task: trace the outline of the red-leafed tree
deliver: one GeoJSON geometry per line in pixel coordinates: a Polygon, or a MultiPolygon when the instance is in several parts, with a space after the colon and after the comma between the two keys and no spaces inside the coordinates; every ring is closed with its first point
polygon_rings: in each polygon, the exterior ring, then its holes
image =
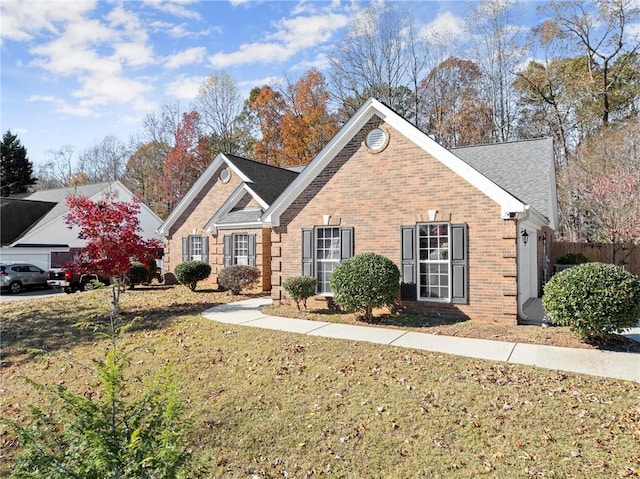
{"type": "Polygon", "coordinates": [[[169,150],[163,169],[163,182],[165,194],[165,198],[170,204],[170,210],[184,196],[211,161],[211,156],[208,138],[200,134],[199,127],[200,116],[197,112],[184,113],[176,129],[175,138],[175,146],[169,150]]]}
{"type": "Polygon", "coordinates": [[[95,202],[85,197],[77,197],[67,196],[66,203],[69,209],[65,221],[69,228],[79,227],[78,237],[86,242],[74,262],[64,266],[78,273],[98,273],[115,278],[114,299],[114,310],[118,308],[119,293],[125,277],[131,266],[133,259],[149,267],[156,251],[161,246],[159,241],[155,239],[146,240],[142,238],[139,223],[140,202],[135,199],[130,202],[116,202],[112,196],[107,196],[103,199],[95,202]]]}

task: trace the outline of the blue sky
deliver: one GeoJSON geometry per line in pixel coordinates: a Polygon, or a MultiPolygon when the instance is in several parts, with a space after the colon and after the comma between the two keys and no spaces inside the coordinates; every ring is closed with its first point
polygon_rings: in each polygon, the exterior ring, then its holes
{"type": "MultiPolygon", "coordinates": [[[[244,98],[253,87],[283,76],[295,80],[312,66],[326,72],[328,55],[344,34],[350,22],[360,9],[370,6],[370,1],[248,1],[244,0],[212,1],[181,0],[93,1],[56,0],[1,0],[1,130],[17,133],[35,165],[50,160],[49,152],[70,144],[77,154],[111,134],[124,141],[141,131],[144,114],[156,111],[162,104],[178,101],[186,108],[194,97],[201,82],[215,71],[225,70],[238,81],[244,98]]],[[[408,3],[424,32],[438,28],[453,40],[464,35],[463,18],[473,1],[416,1],[408,3]]],[[[538,22],[532,16],[538,3],[525,1],[523,22],[538,22]]]]}

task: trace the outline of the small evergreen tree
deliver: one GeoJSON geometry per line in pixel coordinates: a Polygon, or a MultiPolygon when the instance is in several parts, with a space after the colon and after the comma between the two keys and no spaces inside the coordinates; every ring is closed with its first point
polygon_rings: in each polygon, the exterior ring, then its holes
{"type": "Polygon", "coordinates": [[[89,479],[180,479],[206,477],[205,463],[194,457],[187,436],[192,425],[186,406],[181,400],[176,379],[169,368],[164,369],[142,395],[132,394],[135,379],[126,375],[125,371],[130,364],[131,358],[125,348],[119,344],[132,323],[120,326],[116,312],[112,309],[105,332],[100,331],[105,325],[95,321],[79,323],[80,327],[91,328],[110,339],[111,344],[103,360],[97,362],[96,373],[100,385],[94,396],[72,392],[62,385],[48,385],[27,379],[35,390],[51,400],[46,410],[30,404],[31,418],[29,425],[0,417],[0,421],[14,429],[20,438],[22,452],[11,474],[12,478],[89,479]]]}
{"type": "Polygon", "coordinates": [[[21,143],[16,135],[7,130],[3,137],[0,147],[1,152],[0,167],[0,196],[7,196],[14,194],[28,192],[28,188],[36,183],[37,179],[33,175],[33,164],[28,160],[26,148],[21,143]]]}

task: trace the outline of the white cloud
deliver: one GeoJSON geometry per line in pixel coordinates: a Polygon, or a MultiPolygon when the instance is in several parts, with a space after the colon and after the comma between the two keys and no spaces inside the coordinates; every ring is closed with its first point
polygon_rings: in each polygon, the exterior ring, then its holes
{"type": "Polygon", "coordinates": [[[223,69],[231,66],[261,62],[268,63],[281,61],[285,61],[291,57],[294,52],[290,51],[283,45],[272,43],[251,43],[249,44],[242,44],[237,51],[230,53],[219,52],[209,57],[209,61],[214,67],[223,69]]]}
{"type": "Polygon", "coordinates": [[[34,35],[42,31],[54,34],[58,32],[58,24],[76,21],[95,8],[96,1],[83,1],[65,2],[62,9],[59,2],[40,2],[20,0],[3,0],[0,4],[0,15],[3,41],[7,39],[18,41],[27,41],[33,39],[34,35]]]}
{"type": "Polygon", "coordinates": [[[177,16],[194,20],[200,20],[201,18],[200,14],[187,8],[186,5],[197,3],[196,0],[143,0],[144,4],[166,13],[177,16]]]}
{"type": "Polygon", "coordinates": [[[317,15],[305,17],[298,17],[280,20],[277,25],[280,29],[269,37],[283,41],[285,44],[298,50],[305,48],[316,46],[329,40],[335,31],[347,25],[348,19],[345,15],[335,14],[329,14],[325,15],[317,15]]]}
{"type": "Polygon", "coordinates": [[[206,79],[206,76],[197,76],[191,77],[179,76],[176,80],[166,84],[164,89],[166,95],[173,97],[180,100],[192,100],[197,96],[199,88],[206,79]]]}
{"type": "Polygon", "coordinates": [[[348,16],[332,13],[325,15],[319,15],[282,19],[275,24],[277,30],[266,37],[266,42],[243,43],[236,51],[231,53],[219,52],[209,57],[209,61],[216,68],[225,68],[242,64],[282,62],[290,59],[293,55],[306,48],[317,47],[321,44],[330,40],[335,32],[348,24],[348,16]]]}
{"type": "MultiPolygon", "coordinates": [[[[44,41],[32,47],[29,52],[34,56],[30,63],[41,68],[55,76],[67,77],[78,83],[76,88],[68,89],[72,97],[77,99],[77,105],[70,99],[62,99],[49,96],[34,96],[35,99],[53,104],[57,111],[79,116],[91,115],[91,109],[102,108],[112,104],[127,105],[136,110],[148,108],[149,104],[142,96],[150,90],[148,82],[131,77],[129,72],[131,67],[138,68],[154,63],[153,49],[148,43],[147,35],[137,16],[119,5],[107,11],[102,17],[89,18],[89,11],[83,11],[81,15],[72,15],[56,23],[53,34],[44,37],[44,41]]],[[[60,4],[52,1],[59,8],[60,4]]],[[[42,5],[50,5],[46,1],[42,5]]]]}
{"type": "Polygon", "coordinates": [[[421,30],[421,34],[425,36],[437,38],[445,38],[460,37],[464,35],[465,30],[464,21],[463,19],[452,14],[452,13],[448,11],[438,15],[435,19],[424,26],[421,30]]]}
{"type": "Polygon", "coordinates": [[[196,63],[201,63],[206,57],[206,47],[192,47],[170,56],[164,61],[164,67],[171,69],[178,68],[182,66],[189,65],[196,63]]]}
{"type": "Polygon", "coordinates": [[[54,111],[81,117],[93,117],[97,116],[92,109],[83,106],[75,105],[71,105],[62,99],[56,98],[50,95],[31,95],[27,100],[31,102],[40,102],[53,104],[55,108],[54,111]]]}

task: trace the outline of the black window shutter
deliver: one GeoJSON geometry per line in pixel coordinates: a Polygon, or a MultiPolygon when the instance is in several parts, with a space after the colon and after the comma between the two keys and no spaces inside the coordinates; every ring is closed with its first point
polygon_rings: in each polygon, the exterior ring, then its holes
{"type": "Polygon", "coordinates": [[[417,297],[416,266],[415,226],[411,225],[401,226],[401,259],[402,263],[401,276],[401,299],[406,300],[411,300],[415,301],[417,297]]]}
{"type": "Polygon", "coordinates": [[[208,263],[208,236],[202,236],[202,261],[208,263]]]}
{"type": "Polygon", "coordinates": [[[232,244],[232,235],[223,235],[223,267],[231,266],[232,244]]]}
{"type": "Polygon", "coordinates": [[[468,248],[468,236],[466,224],[451,224],[451,257],[452,279],[452,303],[464,304],[468,303],[468,268],[467,264],[468,248]]]}
{"type": "Polygon", "coordinates": [[[314,230],[311,228],[302,229],[302,275],[307,276],[314,276],[314,263],[313,265],[314,253],[313,240],[314,236],[313,234],[314,230]]]}
{"type": "Polygon", "coordinates": [[[248,265],[251,266],[256,266],[256,235],[248,235],[248,265]]]}
{"type": "Polygon", "coordinates": [[[353,241],[354,231],[353,227],[346,227],[340,229],[341,254],[341,262],[353,256],[354,248],[353,241]]]}
{"type": "Polygon", "coordinates": [[[190,261],[189,260],[190,257],[189,252],[189,237],[187,236],[183,236],[182,239],[182,262],[190,261]]]}

